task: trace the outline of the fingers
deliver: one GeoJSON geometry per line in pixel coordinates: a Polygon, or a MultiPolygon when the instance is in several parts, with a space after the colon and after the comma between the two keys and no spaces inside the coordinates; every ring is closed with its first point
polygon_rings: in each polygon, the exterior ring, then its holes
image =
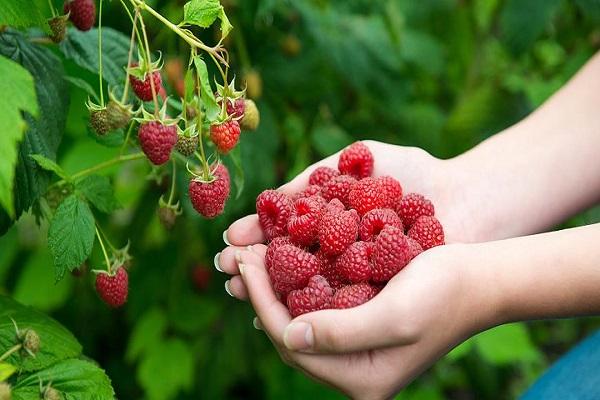
{"type": "Polygon", "coordinates": [[[240,254],[244,251],[251,251],[263,257],[266,252],[266,246],[261,244],[260,244],[243,247],[237,246],[229,246],[215,256],[214,261],[215,267],[218,271],[226,273],[230,275],[239,275],[238,263],[240,262],[240,254]]]}
{"type": "Polygon", "coordinates": [[[224,232],[223,237],[227,245],[245,246],[259,243],[263,243],[265,239],[256,214],[251,214],[236,221],[224,232]]]}
{"type": "Polygon", "coordinates": [[[231,296],[236,298],[240,300],[248,300],[248,293],[244,283],[242,279],[238,274],[229,280],[225,282],[225,289],[227,293],[231,296]]]}

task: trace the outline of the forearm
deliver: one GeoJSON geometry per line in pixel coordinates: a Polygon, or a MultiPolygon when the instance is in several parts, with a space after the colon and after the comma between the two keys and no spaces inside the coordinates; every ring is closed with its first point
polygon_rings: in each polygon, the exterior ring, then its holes
{"type": "Polygon", "coordinates": [[[541,107],[521,122],[501,133],[492,137],[470,151],[449,161],[450,169],[465,189],[458,200],[472,203],[472,208],[482,211],[477,217],[480,224],[474,240],[490,240],[540,232],[600,200],[600,159],[598,152],[600,145],[600,52],[566,85],[541,107]]]}

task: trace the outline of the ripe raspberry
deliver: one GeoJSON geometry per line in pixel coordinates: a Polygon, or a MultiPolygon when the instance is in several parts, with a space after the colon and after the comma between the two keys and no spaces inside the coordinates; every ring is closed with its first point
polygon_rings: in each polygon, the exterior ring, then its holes
{"type": "Polygon", "coordinates": [[[325,278],[320,275],[315,275],[309,279],[307,287],[303,289],[290,292],[287,298],[287,306],[290,313],[293,318],[311,312],[330,308],[331,301],[333,297],[334,290],[330,286],[325,278]]]}
{"type": "Polygon", "coordinates": [[[211,280],[212,274],[212,270],[203,265],[198,265],[193,268],[192,273],[192,281],[196,289],[201,292],[205,290],[209,285],[211,280]]]}
{"type": "Polygon", "coordinates": [[[337,214],[343,211],[345,211],[345,207],[339,199],[335,198],[325,205],[324,213],[329,214],[337,214]]]}
{"type": "Polygon", "coordinates": [[[128,294],[128,276],[127,272],[123,267],[119,267],[112,275],[105,271],[100,271],[96,276],[95,286],[98,294],[105,303],[111,307],[116,308],[121,306],[126,302],[128,294]]]}
{"type": "Polygon", "coordinates": [[[372,279],[376,282],[384,282],[389,280],[397,273],[408,264],[411,258],[411,249],[406,236],[400,228],[392,226],[387,226],[379,234],[375,242],[375,248],[373,252],[373,264],[372,279]]]}
{"type": "Polygon", "coordinates": [[[358,229],[359,217],[355,210],[341,211],[337,214],[329,213],[323,216],[319,229],[318,236],[319,242],[324,253],[329,256],[341,254],[356,240],[358,233],[358,229]]]}
{"type": "Polygon", "coordinates": [[[374,249],[374,243],[370,242],[365,242],[359,241],[350,245],[343,254],[338,257],[335,264],[335,268],[342,277],[353,283],[357,283],[370,280],[372,272],[371,256],[374,249]]]}
{"type": "MultiPolygon", "coordinates": [[[[152,92],[152,84],[150,80],[151,78],[153,80],[155,92],[158,96],[163,89],[162,84],[162,79],[161,75],[159,71],[156,70],[151,72],[146,73],[143,79],[139,79],[139,78],[133,75],[129,75],[130,83],[133,90],[136,95],[140,100],[145,101],[152,101],[153,97],[152,92]]],[[[135,67],[136,63],[131,66],[135,67]]]]}
{"type": "Polygon", "coordinates": [[[421,246],[417,241],[410,237],[407,238],[410,247],[411,259],[411,260],[423,252],[423,250],[421,246]]]}
{"type": "Polygon", "coordinates": [[[330,180],[324,183],[322,187],[322,195],[325,199],[325,200],[329,201],[335,198],[339,199],[344,205],[344,206],[348,206],[348,196],[354,184],[357,182],[356,179],[348,175],[339,175],[341,176],[334,177],[330,180]]]}
{"type": "Polygon", "coordinates": [[[316,185],[323,186],[327,182],[333,178],[340,175],[340,172],[330,167],[323,166],[317,168],[310,174],[309,179],[309,185],[316,185]]]}
{"type": "Polygon", "coordinates": [[[441,224],[434,216],[423,216],[418,218],[408,231],[408,236],[420,244],[423,250],[427,250],[433,247],[445,244],[444,243],[444,232],[441,224]]]}
{"type": "Polygon", "coordinates": [[[178,135],[176,146],[176,150],[181,154],[188,157],[194,154],[194,152],[198,149],[199,141],[199,136],[200,135],[196,134],[192,136],[178,135]]]}
{"type": "Polygon", "coordinates": [[[409,193],[401,199],[397,209],[397,212],[401,219],[405,228],[407,229],[421,216],[434,216],[434,207],[432,203],[422,195],[415,193],[409,193]]]}
{"type": "Polygon", "coordinates": [[[226,200],[228,199],[230,191],[230,179],[228,170],[223,164],[219,164],[213,174],[215,179],[211,182],[203,182],[198,178],[190,180],[188,191],[190,199],[195,210],[206,218],[213,218],[221,214],[224,209],[226,200]]]}
{"type": "Polygon", "coordinates": [[[377,292],[376,289],[367,283],[360,283],[356,284],[345,286],[335,292],[331,304],[332,308],[337,309],[345,309],[355,307],[367,302],[375,296],[377,292]]]}
{"type": "Polygon", "coordinates": [[[269,273],[275,291],[284,296],[293,290],[304,288],[311,277],[319,273],[319,263],[314,255],[298,247],[291,245],[282,245],[275,250],[272,259],[272,264],[269,273]]]}
{"type": "Polygon", "coordinates": [[[328,256],[320,249],[314,254],[319,263],[320,276],[321,275],[326,278],[331,287],[335,289],[338,289],[345,285],[349,283],[349,281],[341,276],[335,266],[336,258],[335,256],[328,256]]]}
{"type": "Polygon", "coordinates": [[[385,208],[381,209],[377,208],[366,213],[361,220],[359,230],[360,239],[364,241],[369,241],[374,240],[383,228],[389,225],[397,227],[403,230],[403,226],[401,221],[397,214],[393,210],[385,208]]]}
{"type": "Polygon", "coordinates": [[[98,109],[90,110],[90,124],[92,128],[98,135],[102,136],[112,130],[109,120],[109,115],[106,107],[98,109]]]}
{"type": "Polygon", "coordinates": [[[265,264],[267,272],[269,271],[272,265],[274,255],[276,250],[280,247],[284,245],[291,245],[292,243],[289,236],[280,236],[275,238],[268,244],[265,256],[265,264]]]}
{"type": "Polygon", "coordinates": [[[260,121],[260,113],[256,105],[253,100],[245,99],[245,110],[242,118],[240,121],[240,126],[242,130],[248,130],[253,131],[257,129],[259,125],[260,121]]]}
{"type": "Polygon", "coordinates": [[[366,145],[361,142],[355,142],[344,150],[342,152],[339,157],[338,168],[341,173],[349,175],[359,179],[371,176],[373,171],[374,163],[373,155],[366,145]]]}
{"type": "Polygon", "coordinates": [[[221,153],[226,154],[236,146],[239,140],[240,134],[240,127],[238,121],[234,120],[229,120],[219,124],[211,125],[210,130],[210,137],[213,142],[221,153]]]}
{"type": "Polygon", "coordinates": [[[287,232],[287,223],[291,213],[293,204],[291,199],[285,194],[274,190],[265,190],[257,197],[256,204],[256,208],[260,224],[266,239],[268,241],[280,236],[284,236],[287,232]]]}
{"type": "Polygon", "coordinates": [[[76,28],[82,31],[88,31],[94,26],[96,18],[96,6],[94,0],[68,0],[64,2],[63,10],[65,14],[70,13],[69,18],[76,28]]]}
{"type": "Polygon", "coordinates": [[[228,99],[227,106],[227,114],[232,117],[237,119],[243,117],[245,113],[245,102],[243,98],[239,98],[234,100],[232,99],[228,99]]]}
{"type": "Polygon", "coordinates": [[[386,207],[385,206],[387,202],[387,198],[380,182],[374,178],[368,177],[369,178],[364,178],[353,185],[348,196],[348,201],[349,207],[355,209],[361,216],[373,209],[386,207]]]}
{"type": "Polygon", "coordinates": [[[402,188],[399,182],[394,178],[390,176],[384,176],[376,178],[377,180],[383,188],[384,194],[385,192],[386,202],[385,207],[395,210],[399,203],[402,197],[402,188]]]}
{"type": "Polygon", "coordinates": [[[143,151],[151,162],[156,165],[161,165],[167,162],[170,158],[171,152],[177,141],[177,129],[175,125],[165,125],[158,121],[143,122],[138,129],[138,136],[141,147],[143,151]]]}
{"type": "Polygon", "coordinates": [[[319,224],[321,219],[323,204],[316,196],[311,197],[306,197],[296,200],[292,208],[292,212],[287,223],[287,230],[292,241],[296,244],[305,246],[309,246],[314,243],[317,238],[319,224]]]}
{"type": "Polygon", "coordinates": [[[302,191],[295,194],[294,197],[295,200],[305,197],[309,197],[317,195],[320,197],[321,193],[321,187],[317,185],[309,185],[307,188],[302,191]]]}

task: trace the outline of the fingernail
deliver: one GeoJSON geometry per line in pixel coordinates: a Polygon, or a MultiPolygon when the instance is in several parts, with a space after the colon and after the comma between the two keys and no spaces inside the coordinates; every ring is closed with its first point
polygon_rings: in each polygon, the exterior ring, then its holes
{"type": "Polygon", "coordinates": [[[242,262],[241,255],[242,252],[240,250],[236,250],[234,254],[234,257],[237,263],[241,263],[242,262]]]}
{"type": "Polygon", "coordinates": [[[309,323],[303,322],[293,322],[287,326],[284,332],[284,336],[283,340],[286,347],[291,350],[301,350],[308,349],[312,347],[314,343],[314,337],[312,327],[309,323]]]}
{"type": "Polygon", "coordinates": [[[227,280],[225,283],[225,289],[228,295],[231,295],[229,296],[234,297],[230,290],[230,280],[227,280]]]}
{"type": "Polygon", "coordinates": [[[213,261],[215,269],[220,272],[224,272],[221,268],[219,264],[219,258],[221,254],[221,252],[220,252],[216,254],[213,261]]]}
{"type": "Polygon", "coordinates": [[[227,246],[231,246],[231,244],[228,239],[227,236],[227,232],[229,231],[225,230],[223,233],[222,237],[224,242],[227,246]]]}
{"type": "Polygon", "coordinates": [[[240,273],[240,275],[244,276],[245,272],[245,269],[246,265],[242,263],[239,263],[238,266],[240,273]]]}
{"type": "Polygon", "coordinates": [[[253,327],[257,330],[263,331],[261,330],[263,330],[259,320],[257,317],[254,317],[253,320],[253,327]]]}

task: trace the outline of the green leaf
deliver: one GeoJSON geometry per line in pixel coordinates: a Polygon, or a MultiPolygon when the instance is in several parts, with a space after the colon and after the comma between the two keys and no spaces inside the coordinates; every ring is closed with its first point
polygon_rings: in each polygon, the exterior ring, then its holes
{"type": "Polygon", "coordinates": [[[63,398],[70,399],[76,399],[105,400],[114,399],[115,395],[110,380],[104,371],[96,365],[88,361],[77,359],[68,359],[55,364],[45,369],[19,379],[13,388],[12,396],[13,400],[27,400],[39,398],[40,381],[44,386],[51,383],[53,388],[57,390],[62,394],[63,398]]]}
{"type": "MultiPolygon", "coordinates": [[[[128,60],[130,38],[120,32],[108,27],[103,27],[102,31],[103,53],[103,79],[111,86],[123,85],[126,73],[125,70],[128,60]]],[[[72,60],[81,67],[98,75],[99,58],[98,57],[98,29],[94,28],[88,31],[83,32],[71,27],[68,30],[67,38],[60,44],[60,49],[65,57],[72,60]]]]}
{"type": "Polygon", "coordinates": [[[118,201],[115,197],[113,187],[108,177],[99,175],[91,175],[75,183],[75,187],[83,193],[87,200],[95,206],[99,210],[105,213],[110,213],[116,209],[120,208],[120,205],[118,201]]]}
{"type": "Polygon", "coordinates": [[[20,352],[14,353],[5,360],[26,372],[39,370],[47,367],[61,360],[77,357],[81,354],[81,346],[70,332],[54,320],[32,308],[24,306],[7,297],[0,296],[0,349],[7,349],[15,345],[15,331],[12,319],[16,322],[19,329],[34,329],[40,339],[40,349],[35,357],[21,357],[20,352]]]}
{"type": "Polygon", "coordinates": [[[311,143],[321,157],[326,157],[342,149],[353,142],[355,140],[338,126],[329,122],[316,124],[311,133],[311,143]]]}
{"type": "Polygon", "coordinates": [[[14,365],[7,363],[2,362],[1,364],[0,362],[0,382],[5,381],[17,371],[17,369],[14,365]]]}
{"type": "Polygon", "coordinates": [[[71,271],[79,266],[87,259],[91,252],[93,246],[95,231],[95,222],[94,217],[87,203],[81,199],[76,195],[71,195],[64,200],[57,208],[49,227],[48,234],[48,243],[54,260],[56,281],[61,280],[67,270],[71,271]]]}
{"type": "Polygon", "coordinates": [[[214,121],[218,116],[220,112],[220,108],[217,103],[211,86],[207,68],[205,63],[199,55],[194,58],[194,63],[198,77],[200,81],[201,98],[206,110],[206,117],[208,121],[214,121]]]}
{"type": "Polygon", "coordinates": [[[222,7],[219,17],[221,21],[220,30],[221,28],[221,34],[222,38],[225,38],[230,33],[233,28],[226,14],[224,9],[222,7]]]}
{"type": "Polygon", "coordinates": [[[53,172],[60,177],[67,180],[67,175],[63,169],[55,162],[40,154],[33,154],[29,156],[39,165],[39,166],[45,170],[53,172]]]}
{"type": "Polygon", "coordinates": [[[447,359],[452,360],[456,360],[463,357],[464,356],[470,352],[473,347],[473,342],[472,340],[468,340],[460,344],[449,352],[446,356],[447,359]]]}
{"type": "MultiPolygon", "coordinates": [[[[48,49],[32,43],[19,32],[8,31],[0,34],[0,54],[9,57],[20,64],[31,73],[34,79],[40,118],[34,119],[30,114],[25,114],[25,120],[28,125],[28,129],[19,147],[19,156],[15,174],[14,193],[15,217],[17,218],[35,202],[45,192],[51,175],[37,166],[36,162],[29,157],[30,154],[41,154],[53,161],[56,157],[56,152],[64,131],[69,99],[68,85],[62,78],[64,74],[61,61],[48,49]]],[[[0,208],[0,234],[4,234],[15,220],[0,208]]]]}
{"type": "Polygon", "coordinates": [[[86,81],[82,79],[75,77],[69,76],[65,76],[64,79],[69,82],[73,85],[85,91],[92,99],[98,103],[99,103],[99,99],[95,89],[86,81]]]}
{"type": "Polygon", "coordinates": [[[21,113],[25,111],[37,117],[39,113],[33,79],[30,73],[16,62],[4,57],[0,57],[0,94],[0,108],[2,112],[0,116],[0,156],[0,204],[13,219],[16,213],[13,198],[13,186],[18,153],[18,144],[22,139],[27,125],[21,113]]]}
{"type": "Polygon", "coordinates": [[[195,25],[204,28],[211,26],[221,14],[223,10],[223,8],[218,0],[191,0],[184,5],[184,18],[180,25],[195,25]]]}
{"type": "Polygon", "coordinates": [[[235,200],[239,199],[243,191],[244,187],[245,178],[244,177],[244,173],[241,156],[240,146],[236,146],[229,154],[231,160],[234,166],[235,173],[233,177],[233,180],[236,187],[236,193],[235,200]]]}
{"type": "Polygon", "coordinates": [[[24,28],[37,26],[46,30],[48,29],[47,24],[42,12],[48,8],[39,0],[2,0],[2,5],[0,8],[0,25],[6,25],[18,28],[24,28]]]}
{"type": "Polygon", "coordinates": [[[155,308],[146,312],[137,322],[131,334],[127,348],[126,359],[130,362],[134,362],[146,352],[161,342],[167,327],[167,318],[163,310],[155,308]]]}
{"type": "Polygon", "coordinates": [[[499,365],[507,365],[516,362],[530,362],[542,359],[539,351],[531,341],[524,324],[520,323],[514,323],[500,326],[482,333],[478,335],[473,339],[482,357],[491,363],[499,365]]]}

